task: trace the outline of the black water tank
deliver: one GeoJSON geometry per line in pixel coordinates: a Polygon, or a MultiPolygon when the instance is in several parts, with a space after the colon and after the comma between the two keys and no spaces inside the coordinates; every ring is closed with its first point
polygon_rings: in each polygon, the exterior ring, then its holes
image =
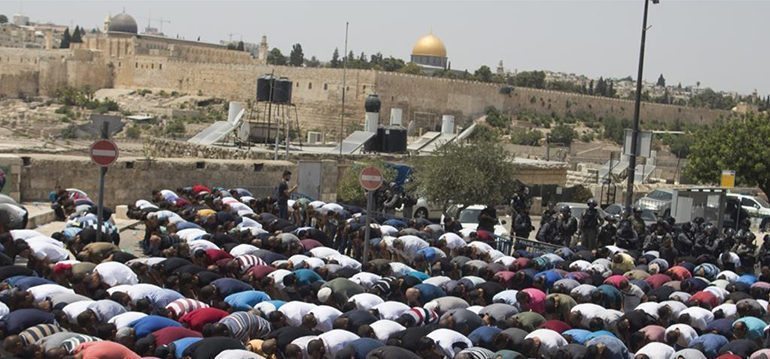
{"type": "Polygon", "coordinates": [[[257,101],[263,102],[266,101],[270,101],[271,89],[274,83],[274,80],[270,74],[259,77],[257,80],[257,101]]]}
{"type": "Polygon", "coordinates": [[[383,126],[379,126],[376,132],[376,143],[375,147],[376,147],[378,152],[386,152],[387,130],[387,128],[383,126]]]}
{"type": "Polygon", "coordinates": [[[381,106],[381,102],[377,94],[372,94],[368,95],[365,101],[365,109],[367,113],[379,113],[380,111],[381,106]]]}
{"type": "Polygon", "coordinates": [[[280,104],[290,104],[291,102],[293,82],[284,77],[275,80],[275,83],[273,97],[273,102],[280,104]]]}
{"type": "Polygon", "coordinates": [[[390,126],[384,129],[385,135],[383,145],[383,152],[390,153],[402,153],[406,152],[407,146],[407,129],[400,126],[390,126]]]}

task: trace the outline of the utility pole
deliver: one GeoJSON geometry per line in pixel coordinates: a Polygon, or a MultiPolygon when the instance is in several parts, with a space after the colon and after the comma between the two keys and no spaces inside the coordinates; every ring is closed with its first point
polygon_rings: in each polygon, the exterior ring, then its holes
{"type": "Polygon", "coordinates": [[[630,208],[633,204],[633,200],[635,173],[636,160],[638,148],[638,138],[640,131],[640,112],[642,85],[646,35],[648,29],[647,25],[648,11],[650,1],[657,4],[660,0],[644,0],[644,8],[642,29],[637,78],[637,83],[635,97],[632,135],[631,142],[631,150],[629,156],[629,164],[625,202],[626,207],[630,208]]]}
{"type": "Polygon", "coordinates": [[[347,50],[348,44],[348,36],[349,22],[346,22],[345,39],[344,49],[343,68],[343,72],[342,95],[340,121],[341,121],[339,139],[339,143],[340,151],[339,155],[342,156],[342,145],[344,133],[344,110],[345,106],[346,84],[346,74],[348,58],[347,50]]]}

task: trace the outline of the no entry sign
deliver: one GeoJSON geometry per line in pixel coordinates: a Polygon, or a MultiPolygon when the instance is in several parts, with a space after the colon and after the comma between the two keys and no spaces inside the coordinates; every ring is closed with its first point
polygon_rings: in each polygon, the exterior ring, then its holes
{"type": "Polygon", "coordinates": [[[95,142],[91,145],[89,153],[92,161],[98,165],[103,167],[107,167],[114,163],[118,157],[118,147],[114,142],[110,140],[103,139],[95,142]]]}
{"type": "Polygon", "coordinates": [[[375,191],[381,187],[383,178],[380,170],[376,167],[370,167],[363,168],[359,180],[361,185],[365,190],[370,191],[375,191]]]}

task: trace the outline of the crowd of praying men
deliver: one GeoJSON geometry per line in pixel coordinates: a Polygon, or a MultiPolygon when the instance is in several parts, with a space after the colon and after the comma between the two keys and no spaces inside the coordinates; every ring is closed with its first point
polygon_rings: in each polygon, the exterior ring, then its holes
{"type": "Polygon", "coordinates": [[[767,237],[759,248],[746,222],[737,231],[720,229],[701,219],[680,225],[664,219],[647,227],[634,210],[617,218],[597,218],[593,200],[582,218],[572,218],[568,207],[545,213],[536,233],[524,205],[515,205],[513,227],[516,237],[533,238],[552,245],[534,246],[528,241],[515,241],[513,249],[502,252],[495,234],[481,228],[469,230],[450,218],[440,225],[424,219],[407,220],[381,213],[365,213],[358,207],[301,198],[291,201],[287,185],[280,186],[276,198],[258,198],[244,188],[225,189],[198,184],[187,188],[157,190],[129,206],[128,216],[144,223],[145,233],[136,256],[120,244],[120,235],[107,210],[100,219],[93,203],[83,191],[59,189],[51,196],[54,207],[67,224],[51,237],[0,220],[0,290],[0,338],[4,338],[2,357],[111,359],[156,358],[396,359],[633,358],[770,358],[769,296],[770,292],[770,255],[767,237]],[[366,216],[372,221],[367,263],[362,263],[366,216]]]}

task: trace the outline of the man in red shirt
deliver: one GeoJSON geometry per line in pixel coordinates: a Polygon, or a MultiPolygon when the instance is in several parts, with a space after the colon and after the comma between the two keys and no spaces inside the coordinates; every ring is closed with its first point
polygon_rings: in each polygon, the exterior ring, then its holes
{"type": "Polygon", "coordinates": [[[208,307],[210,308],[203,308],[197,309],[186,314],[179,319],[179,322],[191,329],[198,332],[201,332],[204,325],[210,323],[214,323],[230,314],[224,310],[208,307]]]}

